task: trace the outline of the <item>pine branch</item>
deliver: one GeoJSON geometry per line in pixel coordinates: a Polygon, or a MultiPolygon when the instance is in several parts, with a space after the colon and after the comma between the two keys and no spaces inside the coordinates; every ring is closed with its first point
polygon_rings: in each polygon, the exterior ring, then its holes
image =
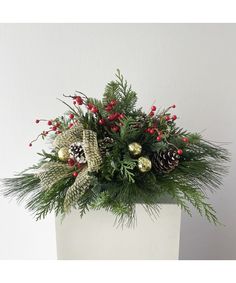
{"type": "Polygon", "coordinates": [[[91,208],[95,210],[104,209],[114,214],[116,218],[114,224],[118,226],[126,226],[131,227],[129,226],[135,225],[135,206],[133,205],[126,204],[122,202],[112,199],[112,198],[108,192],[102,192],[94,201],[91,205],[91,208]]]}
{"type": "Polygon", "coordinates": [[[15,178],[6,178],[1,180],[2,184],[1,187],[1,191],[5,197],[12,197],[16,198],[18,202],[20,202],[27,198],[30,198],[31,195],[36,193],[40,188],[40,180],[35,174],[23,173],[22,175],[14,177],[15,178]]]}

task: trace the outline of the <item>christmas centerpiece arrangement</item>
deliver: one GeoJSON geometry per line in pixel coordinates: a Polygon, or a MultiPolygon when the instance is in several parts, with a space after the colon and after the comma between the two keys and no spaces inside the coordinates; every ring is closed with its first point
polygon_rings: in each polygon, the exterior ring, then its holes
{"type": "Polygon", "coordinates": [[[101,100],[91,98],[80,92],[76,92],[72,95],[65,96],[68,102],[61,101],[68,107],[68,111],[62,116],[52,119],[39,119],[35,122],[42,124],[46,127],[28,146],[32,146],[34,142],[40,138],[48,138],[51,143],[51,148],[49,152],[43,151],[38,154],[42,157],[39,162],[15,177],[3,180],[3,190],[5,196],[13,196],[20,200],[26,199],[26,207],[35,213],[36,219],[44,218],[51,211],[64,216],[73,208],[79,209],[82,215],[89,209],[104,209],[115,214],[119,223],[131,224],[135,219],[135,207],[138,202],[152,215],[158,214],[160,200],[166,196],[173,199],[183,209],[191,215],[191,204],[212,223],[218,223],[214,209],[208,201],[205,190],[214,190],[221,185],[221,178],[226,173],[224,162],[228,160],[228,153],[226,149],[205,140],[197,133],[191,133],[178,127],[176,123],[177,116],[173,113],[175,105],[170,106],[163,110],[157,110],[157,105],[152,105],[146,114],[142,109],[136,109],[137,95],[126,82],[118,69],[115,81],[108,82],[101,100]]]}

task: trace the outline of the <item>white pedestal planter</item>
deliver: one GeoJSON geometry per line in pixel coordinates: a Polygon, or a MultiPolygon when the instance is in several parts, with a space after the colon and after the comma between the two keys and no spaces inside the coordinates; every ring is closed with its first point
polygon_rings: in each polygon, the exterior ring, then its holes
{"type": "Polygon", "coordinates": [[[74,210],[61,222],[60,216],[56,220],[57,251],[58,259],[119,259],[178,259],[179,249],[180,224],[181,216],[181,209],[175,204],[161,204],[160,216],[156,220],[152,221],[141,205],[137,205],[137,226],[134,228],[128,228],[114,227],[114,222],[115,216],[103,210],[99,211],[90,211],[81,219],[78,211],[74,210]]]}

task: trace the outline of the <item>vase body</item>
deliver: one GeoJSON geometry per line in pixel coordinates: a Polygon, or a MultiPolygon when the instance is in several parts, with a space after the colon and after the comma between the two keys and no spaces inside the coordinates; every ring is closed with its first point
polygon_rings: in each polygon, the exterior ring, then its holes
{"type": "Polygon", "coordinates": [[[60,215],[56,219],[57,253],[58,259],[93,260],[99,259],[104,260],[131,260],[166,259],[178,259],[179,251],[180,224],[181,216],[181,209],[175,204],[160,204],[160,215],[153,221],[141,205],[136,205],[137,221],[135,228],[119,227],[114,226],[115,216],[104,210],[94,211],[90,211],[81,219],[79,211],[74,210],[61,221],[60,215]]]}

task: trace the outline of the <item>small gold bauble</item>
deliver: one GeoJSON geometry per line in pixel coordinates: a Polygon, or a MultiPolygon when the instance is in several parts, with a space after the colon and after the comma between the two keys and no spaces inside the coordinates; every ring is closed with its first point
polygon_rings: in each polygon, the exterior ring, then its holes
{"type": "Polygon", "coordinates": [[[143,157],[139,157],[138,162],[138,166],[139,170],[143,173],[147,172],[151,170],[152,166],[151,160],[149,158],[145,157],[141,156],[143,157]]]}
{"type": "Polygon", "coordinates": [[[61,161],[65,161],[68,160],[69,156],[70,156],[69,151],[67,147],[62,147],[58,152],[58,157],[61,161]]]}
{"type": "Polygon", "coordinates": [[[130,144],[129,143],[128,148],[129,150],[132,155],[136,156],[140,154],[141,154],[142,150],[142,146],[138,143],[136,142],[134,142],[130,144]]]}

